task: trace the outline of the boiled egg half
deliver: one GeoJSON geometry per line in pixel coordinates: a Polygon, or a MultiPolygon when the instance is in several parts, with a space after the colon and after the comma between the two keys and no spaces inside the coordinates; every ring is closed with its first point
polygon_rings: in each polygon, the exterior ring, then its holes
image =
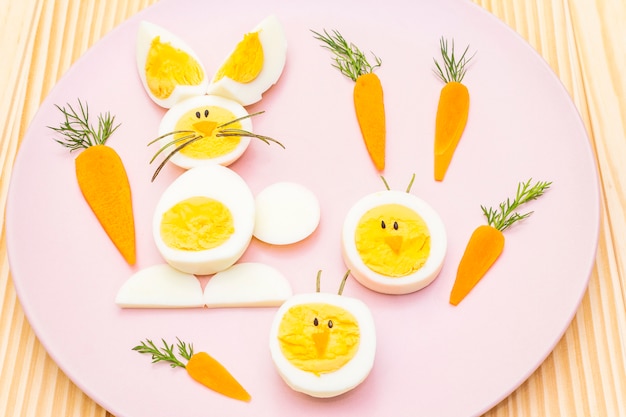
{"type": "Polygon", "coordinates": [[[287,42],[283,26],[276,16],[271,15],[262,21],[248,33],[241,40],[216,72],[211,81],[207,91],[211,95],[217,95],[231,99],[245,106],[261,101],[262,94],[278,81],[285,65],[286,59],[287,42]]]}
{"type": "Polygon", "coordinates": [[[336,294],[316,292],[294,295],[282,304],[276,314],[271,327],[269,346],[272,359],[279,374],[288,386],[294,390],[311,396],[324,398],[337,396],[355,388],[365,380],[373,367],[376,349],[376,337],[374,321],[369,308],[360,300],[336,294]]]}
{"type": "Polygon", "coordinates": [[[252,193],[245,181],[233,171],[220,165],[215,164],[189,169],[173,181],[164,191],[156,206],[153,219],[153,232],[154,240],[159,251],[168,264],[181,271],[197,275],[208,275],[224,270],[234,264],[246,250],[252,237],[255,218],[255,205],[252,193]]]}
{"type": "Polygon", "coordinates": [[[167,155],[179,147],[181,149],[173,153],[169,161],[185,169],[203,165],[212,164],[229,165],[238,159],[246,150],[250,142],[250,137],[241,133],[252,132],[252,122],[246,109],[236,102],[222,97],[203,95],[186,99],[169,109],[161,120],[155,145],[160,150],[156,153],[167,155]]]}
{"type": "Polygon", "coordinates": [[[446,231],[442,220],[436,211],[425,201],[407,192],[386,190],[367,195],[355,203],[347,214],[343,224],[342,237],[342,251],[344,262],[358,281],[367,288],[381,293],[392,294],[404,294],[414,292],[423,288],[432,282],[438,275],[443,265],[447,247],[446,231]]]}
{"type": "Polygon", "coordinates": [[[165,108],[169,108],[179,101],[189,97],[205,94],[209,83],[209,79],[202,62],[190,46],[180,38],[161,26],[143,20],[139,26],[136,44],[136,60],[139,76],[148,95],[158,105],[165,108]]]}

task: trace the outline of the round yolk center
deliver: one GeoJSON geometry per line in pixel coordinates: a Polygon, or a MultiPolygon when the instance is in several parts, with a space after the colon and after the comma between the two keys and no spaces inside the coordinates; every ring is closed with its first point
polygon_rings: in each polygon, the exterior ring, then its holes
{"type": "Polygon", "coordinates": [[[425,263],[430,253],[430,233],[426,224],[419,214],[407,207],[399,204],[386,204],[375,207],[364,214],[358,222],[355,233],[355,245],[360,257],[367,267],[380,274],[390,277],[401,277],[409,275],[422,267],[425,263]]]}
{"type": "Polygon", "coordinates": [[[160,230],[162,238],[166,245],[172,248],[189,251],[200,251],[215,248],[227,241],[234,232],[234,222],[231,212],[222,202],[206,197],[191,197],[176,204],[163,214],[160,230]]]}
{"type": "MultiPolygon", "coordinates": [[[[175,126],[175,131],[187,131],[174,135],[174,139],[188,140],[198,136],[202,137],[181,149],[180,153],[192,158],[201,159],[214,158],[226,155],[236,149],[241,140],[239,136],[216,136],[220,130],[219,126],[223,125],[236,119],[235,115],[227,109],[216,106],[210,106],[193,109],[188,111],[181,116],[175,126]],[[194,133],[187,133],[190,131],[194,133]]],[[[225,128],[232,129],[241,129],[240,121],[226,125],[225,128]]]]}
{"type": "Polygon", "coordinates": [[[146,79],[148,87],[154,96],[164,99],[169,97],[177,85],[199,85],[205,76],[201,66],[194,58],[184,51],[174,47],[168,43],[164,43],[160,41],[160,37],[156,36],[152,41],[145,64],[146,79]]]}
{"type": "Polygon", "coordinates": [[[218,71],[213,80],[217,81],[224,77],[227,77],[240,83],[248,83],[254,80],[262,70],[264,62],[264,58],[263,47],[259,38],[259,32],[253,32],[245,35],[243,40],[239,42],[234,51],[218,71]]]}
{"type": "Polygon", "coordinates": [[[282,353],[288,361],[301,370],[319,375],[336,371],[341,368],[354,357],[359,347],[360,335],[358,322],[352,314],[340,306],[324,303],[309,303],[292,306],[283,316],[279,326],[278,337],[282,353]]]}

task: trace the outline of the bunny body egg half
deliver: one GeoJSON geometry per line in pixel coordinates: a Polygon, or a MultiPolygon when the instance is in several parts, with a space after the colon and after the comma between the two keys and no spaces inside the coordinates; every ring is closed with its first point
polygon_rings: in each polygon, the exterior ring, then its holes
{"type": "Polygon", "coordinates": [[[254,227],[255,213],[254,196],[242,178],[233,171],[220,165],[211,165],[190,169],[174,180],[163,193],[157,204],[153,219],[153,234],[156,245],[163,258],[173,267],[183,272],[199,275],[207,275],[221,271],[233,265],[243,255],[251,240],[254,227]]]}

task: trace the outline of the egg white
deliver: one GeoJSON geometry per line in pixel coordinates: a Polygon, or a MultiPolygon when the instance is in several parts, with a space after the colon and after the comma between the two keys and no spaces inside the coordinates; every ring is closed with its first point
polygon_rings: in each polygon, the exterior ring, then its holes
{"type": "Polygon", "coordinates": [[[319,201],[313,192],[301,184],[283,181],[275,183],[265,188],[258,193],[255,198],[256,216],[254,236],[264,242],[276,245],[286,245],[298,242],[308,237],[315,231],[319,224],[321,213],[319,201]]]}
{"type": "Polygon", "coordinates": [[[158,105],[165,108],[169,108],[186,98],[199,95],[205,94],[209,81],[206,70],[198,56],[188,44],[180,38],[164,28],[158,25],[146,21],[142,21],[139,26],[136,43],[136,59],[139,76],[146,91],[150,98],[158,105]],[[155,96],[150,90],[147,83],[146,77],[145,66],[152,41],[158,36],[161,42],[170,44],[177,49],[184,51],[196,60],[202,69],[204,76],[200,83],[196,85],[179,85],[175,87],[169,97],[163,99],[155,96]]]}
{"type": "Polygon", "coordinates": [[[285,301],[277,311],[271,326],[269,342],[270,353],[275,366],[279,374],[287,385],[294,390],[314,397],[325,398],[334,397],[349,391],[361,384],[367,377],[373,367],[376,350],[376,335],[374,319],[367,305],[357,299],[330,293],[320,293],[297,294],[285,301]],[[342,367],[334,372],[317,375],[302,370],[293,365],[282,353],[278,336],[279,328],[283,317],[290,308],[297,305],[311,303],[325,303],[341,307],[352,314],[358,322],[360,337],[359,347],[353,358],[342,367]]]}
{"type": "Polygon", "coordinates": [[[253,104],[261,100],[262,94],[278,81],[284,68],[286,60],[287,42],[283,26],[275,15],[270,15],[257,25],[249,32],[255,32],[259,31],[259,39],[263,48],[264,58],[264,64],[258,76],[250,82],[246,83],[240,83],[225,76],[216,82],[214,78],[209,85],[207,90],[208,94],[213,94],[229,98],[238,102],[245,106],[253,104]]]}
{"type": "Polygon", "coordinates": [[[207,307],[212,308],[235,307],[278,307],[292,295],[291,285],[287,279],[280,271],[273,267],[262,263],[250,262],[238,263],[223,271],[216,273],[207,283],[204,290],[204,302],[207,307]]]}
{"type": "MultiPolygon", "coordinates": [[[[190,110],[197,108],[212,106],[220,107],[229,111],[233,114],[235,119],[249,115],[245,108],[236,102],[222,97],[202,95],[200,96],[188,98],[169,109],[163,117],[160,123],[158,131],[158,136],[166,135],[176,130],[176,124],[183,115],[190,110]]],[[[209,164],[218,164],[227,166],[239,159],[248,147],[251,140],[249,137],[241,137],[239,145],[229,153],[213,158],[192,158],[180,152],[175,153],[169,161],[182,168],[186,169],[209,164]]],[[[241,129],[252,132],[253,127],[251,118],[247,118],[240,121],[241,129]]],[[[155,146],[161,147],[172,141],[173,137],[170,135],[159,140],[155,146]]],[[[176,146],[175,144],[162,153],[166,154],[176,146]]]]}
{"type": "Polygon", "coordinates": [[[345,263],[357,281],[366,287],[377,292],[389,294],[405,294],[417,291],[429,285],[437,276],[442,269],[447,247],[447,236],[443,221],[436,211],[425,201],[409,193],[391,190],[387,190],[366,195],[354,204],[347,214],[342,228],[342,254],[345,263]],[[385,204],[397,204],[405,206],[411,209],[421,216],[428,228],[430,234],[431,244],[429,257],[421,268],[409,275],[401,277],[389,277],[371,270],[362,260],[357,250],[355,242],[355,232],[362,216],[371,209],[385,204]]]}
{"type": "Polygon", "coordinates": [[[123,308],[188,308],[204,306],[203,293],[199,280],[194,275],[181,272],[166,264],[158,264],[140,270],[134,273],[119,289],[115,300],[116,304],[123,308]]]}
{"type": "Polygon", "coordinates": [[[197,275],[209,275],[223,270],[234,264],[243,254],[249,245],[254,227],[255,211],[254,198],[248,186],[242,178],[233,171],[220,165],[213,164],[188,170],[171,183],[163,193],[156,206],[153,219],[153,237],[159,251],[168,264],[181,271],[197,275]],[[172,248],[166,245],[161,236],[160,229],[162,217],[165,212],[176,204],[186,199],[201,196],[214,199],[224,204],[231,212],[233,218],[235,231],[226,242],[215,248],[199,251],[188,251],[172,248]]]}

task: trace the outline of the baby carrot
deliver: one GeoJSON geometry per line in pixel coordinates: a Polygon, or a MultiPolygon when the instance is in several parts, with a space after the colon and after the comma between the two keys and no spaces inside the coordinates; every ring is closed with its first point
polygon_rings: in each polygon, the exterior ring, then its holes
{"type": "Polygon", "coordinates": [[[251,396],[232,375],[225,367],[207,353],[203,352],[194,353],[193,345],[178,340],[176,347],[178,353],[182,358],[187,360],[186,364],[176,357],[174,350],[174,344],[170,345],[162,339],[163,347],[159,348],[149,339],[131,349],[143,354],[150,354],[152,357],[152,363],[161,362],[161,361],[169,363],[172,368],[178,367],[185,368],[189,376],[206,387],[230,398],[246,402],[251,401],[251,396]]]}
{"type": "Polygon", "coordinates": [[[471,235],[458,267],[455,281],[450,296],[449,302],[455,306],[459,304],[483,277],[503,252],[505,243],[504,231],[513,224],[530,216],[532,212],[521,214],[515,212],[516,208],[525,203],[538,198],[551,186],[551,182],[538,182],[531,186],[531,180],[518,184],[516,195],[512,202],[509,198],[500,204],[498,209],[480,207],[487,219],[487,224],[478,226],[471,235]]]}
{"type": "Polygon", "coordinates": [[[215,359],[205,352],[199,352],[191,356],[186,366],[188,374],[195,380],[207,387],[217,392],[234,399],[247,402],[251,400],[251,396],[231,374],[215,359]]]}
{"type": "Polygon", "coordinates": [[[79,101],[80,113],[68,104],[68,109],[57,106],[64,116],[64,120],[59,127],[50,127],[55,131],[63,135],[64,139],[56,141],[72,151],[82,149],[82,151],[75,160],[75,168],[78,185],[85,199],[103,228],[111,240],[128,264],[132,265],[136,262],[135,230],[130,185],[122,160],[114,149],[106,145],[106,141],[119,125],[113,126],[114,118],[108,114],[98,116],[98,129],[89,123],[88,105],[79,101]]]}
{"type": "Polygon", "coordinates": [[[315,38],[323,42],[325,47],[334,53],[334,66],[355,82],[353,90],[353,98],[356,116],[367,151],[374,165],[378,171],[383,171],[385,167],[386,133],[386,124],[382,84],[379,78],[373,71],[382,64],[381,59],[374,55],[375,64],[371,65],[368,61],[366,55],[354,45],[347,42],[339,32],[334,30],[330,35],[325,29],[323,34],[313,31],[315,38]]]}
{"type": "Polygon", "coordinates": [[[469,92],[466,86],[461,83],[466,72],[466,66],[473,56],[467,58],[468,46],[459,59],[455,58],[453,41],[451,51],[449,51],[447,41],[441,38],[440,47],[443,60],[443,68],[435,59],[436,74],[445,84],[441,91],[436,115],[434,153],[434,176],[436,181],[443,181],[454,153],[465,128],[468,119],[470,100],[469,92]]]}

